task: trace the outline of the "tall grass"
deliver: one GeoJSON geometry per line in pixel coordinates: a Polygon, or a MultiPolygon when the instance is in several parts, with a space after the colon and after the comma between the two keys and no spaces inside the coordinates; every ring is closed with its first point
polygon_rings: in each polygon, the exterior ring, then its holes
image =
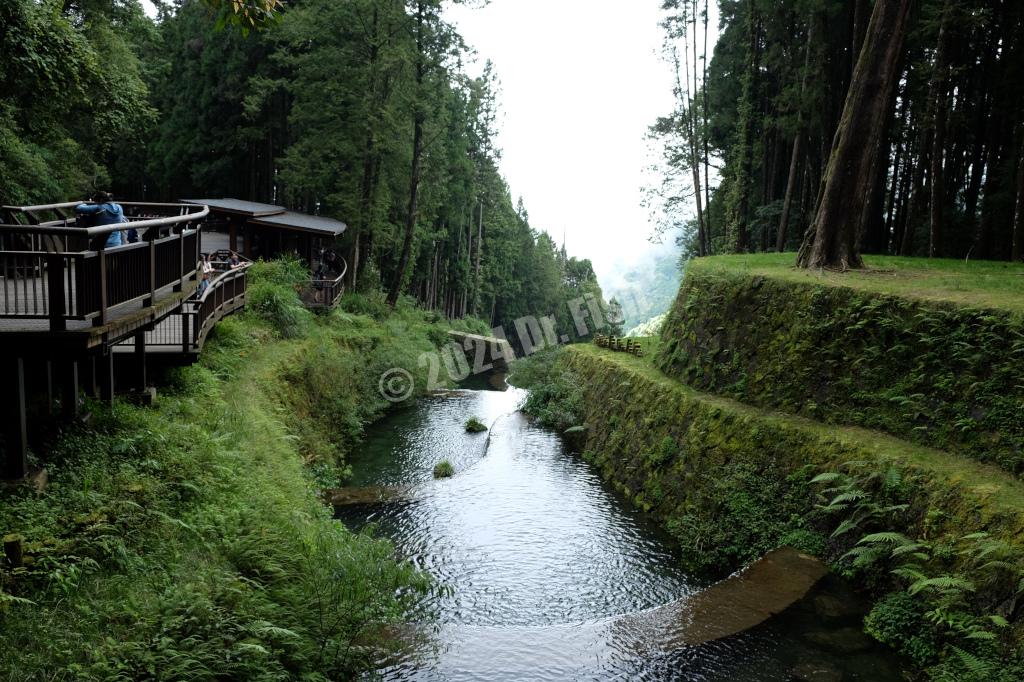
{"type": "Polygon", "coordinates": [[[0,535],[17,532],[26,538],[27,566],[0,571],[0,650],[0,678],[16,680],[54,679],[117,680],[160,679],[347,679],[361,670],[391,644],[384,628],[402,615],[428,583],[412,566],[396,561],[390,543],[344,529],[322,504],[306,463],[315,462],[344,472],[345,458],[368,424],[390,405],[376,393],[380,371],[397,365],[417,374],[419,354],[433,350],[447,331],[446,323],[406,304],[390,315],[356,308],[372,298],[349,298],[346,310],[315,317],[300,308],[287,263],[255,267],[249,311],[219,324],[199,365],[169,374],[156,408],[90,405],[94,420],[59,433],[44,458],[52,480],[43,494],[24,489],[0,493],[0,535]]]}

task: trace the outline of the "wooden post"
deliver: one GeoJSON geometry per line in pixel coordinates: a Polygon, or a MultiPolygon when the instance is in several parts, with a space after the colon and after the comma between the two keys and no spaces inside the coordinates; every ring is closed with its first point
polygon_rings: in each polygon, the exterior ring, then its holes
{"type": "Polygon", "coordinates": [[[99,280],[100,308],[99,315],[94,320],[94,326],[102,326],[106,325],[108,320],[107,315],[108,300],[107,289],[107,268],[106,251],[104,247],[98,250],[99,266],[99,280]]]}
{"type": "Polygon", "coordinates": [[[78,401],[79,385],[79,367],[77,361],[57,361],[57,382],[58,382],[62,416],[68,420],[77,419],[79,412],[78,401]]]}
{"type": "Polygon", "coordinates": [[[229,218],[228,221],[229,245],[229,249],[234,252],[238,253],[237,242],[237,224],[235,218],[229,218]]]}
{"type": "Polygon", "coordinates": [[[24,565],[23,542],[22,536],[15,534],[3,537],[3,550],[8,562],[12,568],[19,568],[24,565]]]}
{"type": "Polygon", "coordinates": [[[96,362],[99,376],[100,386],[100,399],[105,402],[112,403],[115,391],[114,362],[114,353],[108,348],[104,354],[96,358],[96,362]]]}
{"type": "Polygon", "coordinates": [[[46,259],[47,275],[48,311],[50,331],[66,331],[65,308],[64,271],[64,257],[58,254],[47,254],[46,259]]]}
{"type": "Polygon", "coordinates": [[[143,306],[148,307],[153,305],[155,301],[156,289],[156,242],[159,237],[159,228],[154,227],[147,230],[145,236],[145,240],[148,244],[149,256],[149,296],[143,300],[143,306]]]}
{"type": "Polygon", "coordinates": [[[27,453],[28,455],[24,362],[21,357],[3,359],[3,374],[5,379],[0,390],[0,432],[3,436],[4,454],[3,467],[0,471],[0,478],[14,480],[25,478],[28,472],[27,453]]]}
{"type": "Polygon", "coordinates": [[[186,256],[184,247],[185,229],[183,225],[179,232],[179,239],[177,240],[179,255],[179,276],[173,287],[173,292],[181,292],[183,289],[185,274],[185,264],[186,256]]]}
{"type": "Polygon", "coordinates": [[[146,360],[146,351],[145,332],[141,331],[135,334],[134,341],[135,348],[134,357],[136,365],[135,370],[136,387],[139,392],[144,392],[147,387],[146,360]]]}

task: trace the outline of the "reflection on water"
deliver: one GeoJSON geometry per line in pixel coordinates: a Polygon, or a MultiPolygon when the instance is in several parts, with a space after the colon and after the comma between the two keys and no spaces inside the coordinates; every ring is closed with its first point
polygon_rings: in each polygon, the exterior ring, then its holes
{"type": "Polygon", "coordinates": [[[679,569],[671,543],[661,530],[606,486],[591,466],[567,451],[558,435],[532,425],[516,409],[525,393],[513,388],[506,391],[461,391],[420,402],[373,427],[364,448],[353,459],[354,485],[404,489],[400,502],[339,508],[339,516],[354,528],[373,522],[380,533],[392,539],[401,554],[432,574],[441,585],[410,621],[422,623],[418,645],[379,671],[386,680],[565,680],[570,679],[729,680],[896,680],[895,667],[857,629],[858,613],[849,611],[850,598],[831,584],[765,626],[737,637],[679,651],[646,650],[638,655],[635,638],[620,616],[651,610],[691,595],[702,588],[679,569]],[[456,477],[441,481],[432,480],[433,466],[444,458],[454,463],[456,477]],[[492,427],[489,433],[467,434],[462,425],[473,415],[492,427]]]}

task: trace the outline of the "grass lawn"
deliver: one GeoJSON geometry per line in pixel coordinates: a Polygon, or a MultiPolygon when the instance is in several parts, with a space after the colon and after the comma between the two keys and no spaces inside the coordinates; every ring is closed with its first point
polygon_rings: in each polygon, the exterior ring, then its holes
{"type": "Polygon", "coordinates": [[[1024,314],[1024,264],[989,261],[970,261],[880,256],[865,256],[866,270],[843,273],[817,270],[802,270],[794,267],[796,257],[794,253],[719,256],[692,260],[687,268],[699,268],[703,271],[738,271],[796,282],[824,283],[878,293],[890,294],[923,300],[949,302],[976,308],[998,308],[1024,314]]]}

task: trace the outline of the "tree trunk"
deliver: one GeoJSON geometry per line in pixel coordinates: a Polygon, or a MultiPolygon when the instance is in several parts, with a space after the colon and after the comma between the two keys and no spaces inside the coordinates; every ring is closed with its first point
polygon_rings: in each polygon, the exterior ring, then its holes
{"type": "Polygon", "coordinates": [[[484,203],[481,198],[478,228],[476,243],[476,249],[474,275],[474,299],[473,310],[476,314],[479,300],[481,285],[481,267],[482,245],[482,239],[484,215],[484,203]]]}
{"type": "MultiPolygon", "coordinates": [[[[1017,191],[1016,206],[1013,229],[1012,250],[1011,257],[1014,262],[1020,262],[1024,253],[1024,140],[1022,140],[1017,173],[1017,191]]],[[[1024,138],[1024,130],[1022,130],[1021,138],[1024,138]]]]}
{"type": "Polygon", "coordinates": [[[810,64],[813,42],[818,21],[812,16],[808,28],[807,42],[805,50],[805,59],[801,85],[797,127],[793,145],[787,184],[777,236],[776,251],[780,252],[784,251],[787,238],[788,227],[793,197],[802,150],[804,133],[803,126],[803,117],[804,97],[807,90],[810,71],[810,64]]]}
{"type": "Polygon", "coordinates": [[[898,74],[903,44],[913,0],[891,0],[875,4],[862,51],[855,70],[825,176],[825,186],[812,229],[808,234],[798,256],[798,265],[807,268],[834,268],[842,270],[863,267],[863,262],[856,248],[857,230],[863,215],[873,180],[871,176],[879,146],[878,139],[884,129],[885,119],[889,115],[890,93],[898,74]]]}
{"type": "Polygon", "coordinates": [[[397,303],[408,264],[419,210],[419,191],[423,145],[423,130],[426,117],[423,99],[423,85],[426,68],[424,50],[424,20],[425,8],[423,2],[419,2],[416,16],[417,30],[416,98],[414,117],[414,130],[409,197],[405,225],[405,231],[399,264],[394,275],[386,302],[393,308],[397,303]]]}
{"type": "Polygon", "coordinates": [[[709,174],[710,162],[710,135],[708,134],[710,113],[709,112],[709,102],[707,88],[707,61],[709,26],[709,6],[710,0],[706,0],[703,16],[704,36],[702,62],[703,121],[704,163],[704,184],[705,200],[704,205],[707,210],[705,214],[705,241],[703,245],[704,253],[711,255],[711,236],[712,228],[710,210],[710,178],[709,174]]]}
{"type": "Polygon", "coordinates": [[[929,104],[932,109],[932,123],[933,127],[930,176],[931,180],[929,257],[934,258],[940,256],[944,216],[945,193],[944,174],[944,154],[945,150],[948,107],[948,69],[947,56],[951,31],[949,25],[952,14],[953,5],[952,0],[946,0],[940,25],[938,42],[930,87],[930,99],[929,104]]]}
{"type": "Polygon", "coordinates": [[[738,139],[732,164],[735,170],[729,191],[731,195],[727,204],[727,232],[731,237],[734,252],[744,253],[750,250],[750,237],[747,223],[749,210],[752,177],[753,155],[756,82],[759,68],[758,46],[760,30],[754,0],[748,0],[747,33],[747,72],[744,76],[741,99],[739,107],[738,139]]]}

